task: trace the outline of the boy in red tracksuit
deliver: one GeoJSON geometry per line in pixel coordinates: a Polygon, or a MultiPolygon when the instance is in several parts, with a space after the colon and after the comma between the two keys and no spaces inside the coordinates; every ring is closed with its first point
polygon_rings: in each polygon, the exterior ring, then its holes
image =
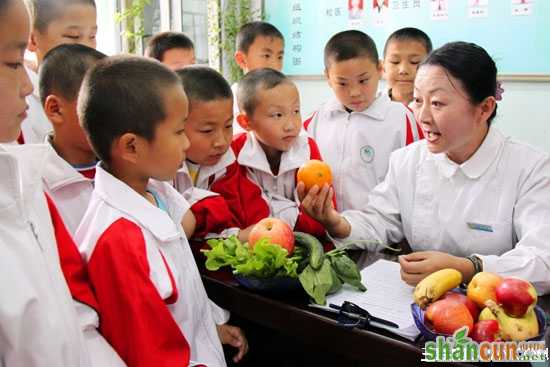
{"type": "Polygon", "coordinates": [[[235,156],[230,146],[233,135],[233,95],[229,85],[222,75],[213,69],[202,66],[192,66],[177,71],[189,100],[189,114],[185,129],[191,145],[186,153],[186,160],[178,172],[174,181],[175,187],[187,200],[196,219],[196,227],[192,238],[202,240],[209,237],[226,237],[236,234],[242,242],[246,241],[252,224],[248,225],[248,229],[241,229],[238,212],[231,210],[233,200],[240,201],[238,195],[228,196],[229,202],[219,193],[228,191],[223,187],[233,181],[233,186],[238,185],[239,175],[235,156]]]}
{"type": "Polygon", "coordinates": [[[284,220],[295,230],[309,233],[317,237],[324,237],[325,231],[322,225],[303,212],[296,195],[296,174],[299,167],[311,159],[322,160],[314,139],[309,138],[301,129],[300,102],[298,90],[292,81],[283,74],[272,69],[265,68],[249,72],[239,83],[238,98],[240,113],[237,117],[238,122],[248,132],[235,136],[232,146],[239,169],[238,180],[229,181],[223,186],[225,191],[220,194],[228,198],[237,190],[240,201],[234,201],[231,206],[238,214],[241,228],[255,223],[266,217],[274,217],[284,220]]]}

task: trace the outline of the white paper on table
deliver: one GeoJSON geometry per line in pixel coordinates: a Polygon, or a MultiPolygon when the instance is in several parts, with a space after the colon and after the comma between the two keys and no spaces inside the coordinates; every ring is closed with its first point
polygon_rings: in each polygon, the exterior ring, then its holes
{"type": "Polygon", "coordinates": [[[338,292],[332,295],[327,296],[327,305],[322,306],[311,304],[311,306],[338,313],[339,312],[327,306],[331,303],[341,306],[346,301],[350,301],[367,310],[372,315],[395,323],[399,325],[399,329],[376,323],[372,323],[377,327],[385,329],[412,341],[414,341],[420,333],[414,322],[412,315],[410,306],[413,299],[413,293],[414,287],[409,286],[401,280],[400,273],[400,265],[396,262],[381,259],[361,271],[362,282],[367,288],[367,292],[360,292],[346,285],[338,292]]]}

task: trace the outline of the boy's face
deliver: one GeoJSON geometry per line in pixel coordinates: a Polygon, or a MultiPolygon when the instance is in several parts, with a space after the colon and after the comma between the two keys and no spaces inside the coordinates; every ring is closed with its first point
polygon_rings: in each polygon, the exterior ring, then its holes
{"type": "Polygon", "coordinates": [[[189,148],[190,144],[184,129],[188,115],[188,101],[184,91],[181,85],[174,85],[173,87],[163,88],[163,98],[166,114],[166,118],[156,126],[155,133],[153,140],[147,143],[145,148],[140,156],[140,161],[138,165],[145,176],[164,181],[170,180],[174,178],[178,169],[181,167],[186,157],[185,151],[189,148]]]}
{"type": "Polygon", "coordinates": [[[369,107],[376,97],[378,83],[382,73],[382,68],[381,64],[377,64],[365,56],[338,62],[334,61],[330,62],[329,67],[325,72],[329,85],[333,90],[338,100],[351,111],[360,112],[369,107]]]}
{"type": "Polygon", "coordinates": [[[384,76],[388,83],[388,87],[392,89],[392,94],[405,95],[410,95],[413,93],[414,81],[419,64],[427,55],[427,51],[423,43],[417,41],[405,40],[393,40],[388,44],[384,61],[384,76]]]}
{"type": "Polygon", "coordinates": [[[263,68],[269,68],[281,71],[283,67],[284,43],[282,39],[277,37],[263,36],[257,36],[249,48],[248,52],[244,53],[238,50],[235,56],[237,62],[245,74],[253,70],[263,68]]]}
{"type": "Polygon", "coordinates": [[[172,48],[164,52],[162,56],[162,63],[172,70],[177,70],[182,68],[186,66],[195,64],[195,53],[193,49],[176,48],[172,48]]]}
{"type": "Polygon", "coordinates": [[[27,11],[22,1],[15,1],[11,0],[4,14],[0,18],[0,133],[0,143],[11,142],[17,139],[22,121],[26,118],[26,111],[28,107],[25,97],[31,93],[33,89],[22,63],[29,33],[29,20],[27,11]]]}
{"type": "Polygon", "coordinates": [[[190,110],[188,120],[185,126],[185,132],[191,144],[186,153],[188,160],[200,165],[213,165],[217,163],[228,150],[233,137],[233,102],[232,98],[225,98],[209,101],[190,101],[190,110]]]}
{"type": "Polygon", "coordinates": [[[257,138],[264,147],[264,149],[281,152],[289,150],[299,134],[301,129],[300,99],[298,91],[295,85],[291,82],[284,82],[271,89],[267,89],[258,88],[256,95],[256,107],[252,116],[248,117],[249,128],[254,132],[257,138]]]}
{"type": "Polygon", "coordinates": [[[86,4],[73,4],[64,8],[57,18],[53,19],[47,26],[44,34],[35,29],[31,34],[29,46],[29,50],[36,53],[39,65],[46,53],[51,49],[61,44],[82,44],[96,49],[96,35],[97,31],[96,10],[94,6],[86,4]]]}

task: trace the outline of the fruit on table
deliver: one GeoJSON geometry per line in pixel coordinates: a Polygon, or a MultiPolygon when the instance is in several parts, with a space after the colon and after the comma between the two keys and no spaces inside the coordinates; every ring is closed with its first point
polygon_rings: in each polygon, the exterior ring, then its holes
{"type": "Polygon", "coordinates": [[[504,310],[509,316],[516,317],[521,317],[525,315],[529,309],[532,309],[537,302],[537,294],[535,288],[528,282],[524,280],[516,278],[509,277],[504,279],[496,288],[495,292],[496,298],[496,302],[501,305],[504,310]]]}
{"type": "Polygon", "coordinates": [[[473,319],[475,323],[478,319],[478,318],[480,311],[476,304],[464,294],[452,291],[449,291],[445,293],[441,299],[451,299],[462,303],[467,307],[471,314],[473,318],[473,319]]]}
{"type": "Polygon", "coordinates": [[[485,307],[480,313],[478,319],[479,321],[492,320],[497,320],[496,316],[494,315],[490,309],[491,308],[485,307]]]}
{"type": "Polygon", "coordinates": [[[488,272],[478,272],[472,279],[468,285],[467,290],[467,297],[474,301],[477,305],[481,308],[485,307],[487,300],[491,300],[496,301],[496,297],[495,293],[496,287],[503,281],[502,277],[494,273],[488,272]]]}
{"type": "Polygon", "coordinates": [[[436,302],[439,306],[434,310],[431,316],[434,329],[436,332],[451,335],[457,330],[465,326],[471,331],[473,327],[474,322],[469,310],[464,304],[451,299],[444,299],[436,302]]]}
{"type": "Polygon", "coordinates": [[[327,163],[317,160],[313,159],[305,163],[298,169],[297,176],[297,180],[298,182],[302,181],[305,185],[306,193],[316,184],[321,189],[325,183],[331,186],[332,178],[332,173],[330,167],[327,163]]]}
{"type": "Polygon", "coordinates": [[[534,309],[530,308],[523,317],[514,317],[507,315],[503,308],[497,304],[492,300],[487,300],[486,304],[496,317],[500,327],[500,333],[503,340],[508,341],[521,341],[533,338],[537,336],[539,332],[539,324],[534,309]]]}
{"type": "Polygon", "coordinates": [[[424,309],[428,305],[438,299],[449,290],[458,286],[462,280],[462,274],[455,269],[447,268],[434,272],[419,282],[415,288],[413,296],[414,302],[424,309]]]}
{"type": "Polygon", "coordinates": [[[288,224],[280,219],[267,217],[261,220],[253,227],[249,235],[249,243],[253,248],[257,241],[263,238],[270,238],[271,243],[279,245],[287,250],[289,255],[294,251],[294,233],[288,224]]]}
{"type": "Polygon", "coordinates": [[[499,324],[497,320],[482,320],[475,323],[472,331],[469,336],[475,341],[479,343],[486,341],[488,342],[492,342],[500,339],[500,328],[499,324]]]}

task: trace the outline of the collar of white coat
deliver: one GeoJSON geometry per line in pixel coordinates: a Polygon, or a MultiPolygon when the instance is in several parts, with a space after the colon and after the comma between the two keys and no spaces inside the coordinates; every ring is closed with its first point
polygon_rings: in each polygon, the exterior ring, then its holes
{"type": "MultiPolygon", "coordinates": [[[[113,176],[103,168],[100,163],[96,166],[95,183],[95,191],[108,205],[113,207],[119,211],[136,220],[140,226],[148,230],[158,239],[163,242],[172,240],[181,237],[180,226],[172,219],[168,213],[152,204],[146,199],[123,182],[113,176]]],[[[151,179],[148,184],[148,188],[157,193],[165,202],[168,206],[176,205],[180,201],[186,201],[183,197],[179,198],[167,197],[166,192],[166,187],[163,187],[163,183],[151,179]]]]}
{"type": "Polygon", "coordinates": [[[39,88],[39,78],[38,74],[27,66],[25,64],[25,68],[30,81],[33,87],[33,90],[32,95],[39,99],[40,101],[39,88]]]}
{"type": "MultiPolygon", "coordinates": [[[[367,116],[376,120],[385,120],[387,114],[390,106],[392,102],[387,93],[383,91],[378,91],[376,97],[372,102],[365,110],[358,112],[352,112],[354,113],[361,114],[367,116]]],[[[327,108],[330,113],[342,113],[340,112],[348,113],[345,107],[337,98],[334,98],[327,103],[327,108]]]]}
{"type": "Polygon", "coordinates": [[[448,178],[452,177],[459,168],[469,179],[477,179],[483,175],[498,156],[505,140],[505,138],[498,129],[491,127],[482,143],[472,157],[460,165],[450,160],[445,153],[433,154],[433,156],[437,162],[438,167],[442,175],[448,178]]]}
{"type": "MultiPolygon", "coordinates": [[[[225,172],[225,169],[229,166],[234,162],[236,158],[233,151],[230,147],[216,164],[208,166],[206,165],[201,165],[199,171],[199,175],[197,179],[197,187],[206,188],[208,185],[208,181],[210,176],[225,172]],[[206,182],[206,186],[201,184],[206,182]]],[[[189,170],[187,165],[185,162],[179,170],[178,169],[178,174],[183,174],[189,178],[189,182],[192,186],[192,181],[189,174],[189,170]]]]}
{"type": "Polygon", "coordinates": [[[51,191],[55,191],[68,185],[80,182],[92,182],[94,181],[84,176],[80,173],[66,161],[58,155],[51,144],[51,135],[46,138],[47,144],[52,152],[48,155],[48,159],[45,163],[46,165],[43,178],[47,186],[51,191]]]}
{"type": "MultiPolygon", "coordinates": [[[[239,164],[248,167],[268,173],[269,175],[273,175],[268,161],[265,152],[253,132],[248,132],[246,141],[239,154],[237,159],[239,164]]],[[[290,171],[298,168],[310,159],[310,155],[308,138],[305,132],[301,130],[294,143],[288,151],[282,153],[278,174],[278,176],[290,171]]]]}
{"type": "Polygon", "coordinates": [[[14,144],[0,144],[0,154],[5,157],[6,164],[12,167],[10,171],[16,171],[19,177],[6,177],[9,168],[6,166],[2,171],[3,180],[0,180],[11,186],[6,188],[11,194],[19,196],[36,189],[42,190],[42,179],[45,167],[45,162],[49,159],[49,155],[52,154],[51,148],[44,144],[26,144],[22,145],[14,144]]]}

